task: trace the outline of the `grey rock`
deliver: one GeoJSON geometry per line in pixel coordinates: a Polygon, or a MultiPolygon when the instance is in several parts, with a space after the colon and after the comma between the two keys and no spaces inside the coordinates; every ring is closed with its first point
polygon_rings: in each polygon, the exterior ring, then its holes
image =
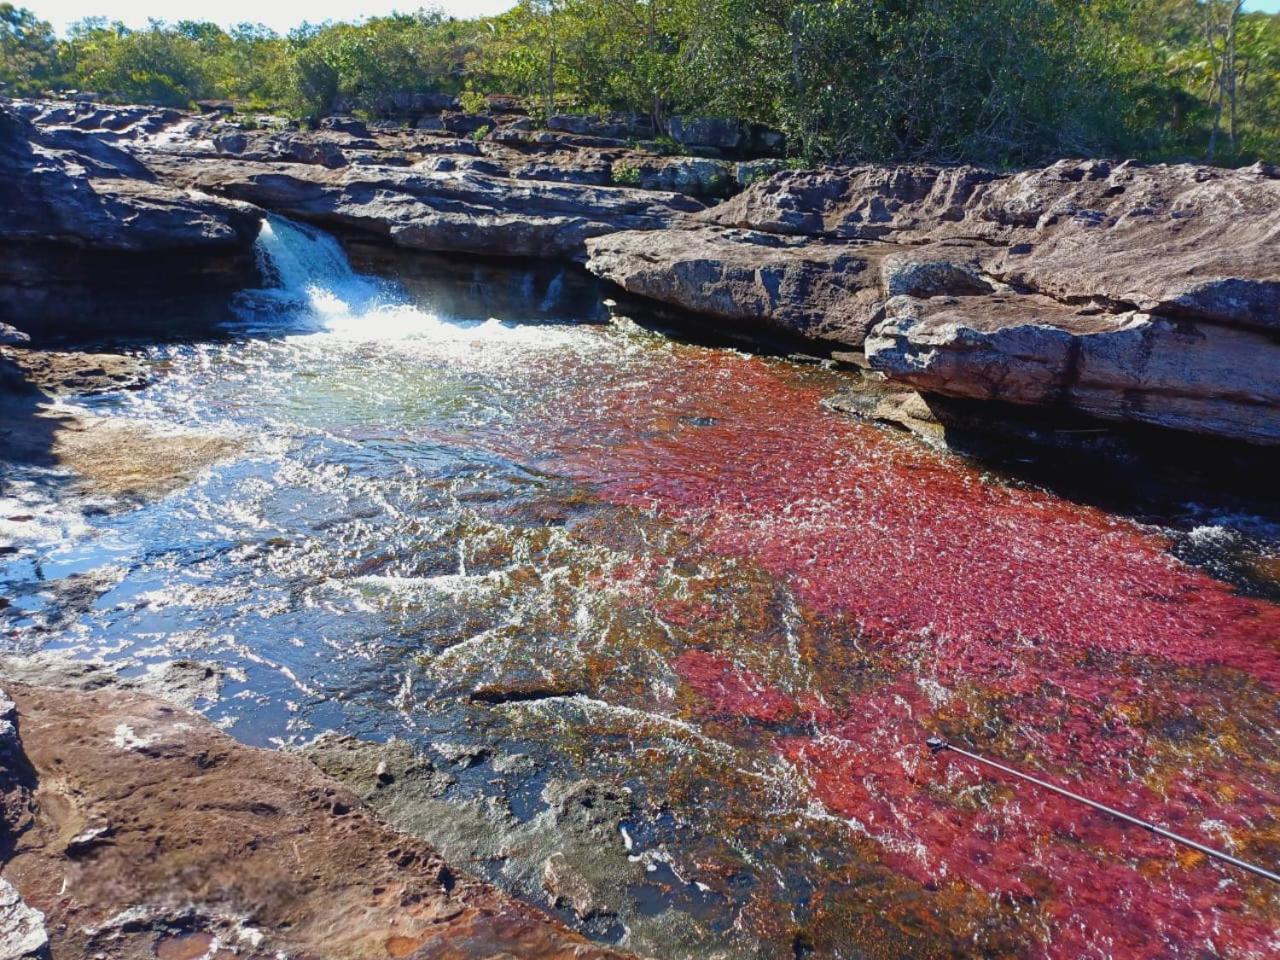
{"type": "Polygon", "coordinates": [[[335,224],[380,234],[399,246],[413,249],[497,255],[585,259],[585,240],[621,230],[658,229],[680,221],[703,208],[696,200],[676,194],[510,179],[470,170],[436,171],[353,166],[337,171],[227,160],[194,162],[157,156],[152,162],[175,179],[206,191],[314,222],[335,224]]]}
{"type": "Polygon", "coordinates": [[[0,243],[61,243],[98,251],[171,251],[177,248],[201,248],[211,251],[248,249],[257,233],[259,216],[247,207],[211,197],[200,196],[160,183],[136,158],[109,144],[79,131],[42,131],[10,111],[0,108],[0,243]]]}
{"type": "Polygon", "coordinates": [[[369,128],[365,122],[357,118],[349,116],[329,116],[320,120],[319,129],[339,132],[358,137],[369,137],[369,128]]]}
{"type": "Polygon", "coordinates": [[[15,887],[6,880],[0,877],[0,960],[31,960],[48,957],[49,945],[44,923],[44,914],[26,904],[15,887]]]}
{"type": "Polygon", "coordinates": [[[24,332],[9,324],[4,323],[0,323],[0,346],[21,346],[30,342],[30,336],[24,332]]]}
{"type": "Polygon", "coordinates": [[[703,227],[695,229],[616,233],[588,241],[588,270],[623,287],[628,292],[731,323],[743,330],[767,329],[795,336],[860,346],[874,321],[882,299],[876,262],[884,249],[843,244],[807,244],[802,241],[756,232],[703,227]]]}
{"type": "Polygon", "coordinates": [[[728,118],[672,116],[669,121],[669,132],[672,139],[687,147],[727,150],[736,150],[746,145],[749,136],[747,126],[740,120],[728,118]]]}
{"type": "Polygon", "coordinates": [[[732,165],[720,160],[690,157],[653,157],[632,155],[615,160],[612,165],[611,174],[614,182],[649,190],[672,191],[705,198],[719,198],[727,195],[736,185],[732,165]]]}
{"type": "Polygon", "coordinates": [[[865,349],[870,366],[893,379],[927,392],[1028,405],[1067,406],[1104,419],[1129,421],[1262,443],[1280,443],[1280,369],[1275,342],[1269,335],[1251,330],[1169,319],[1135,311],[1118,313],[1078,308],[1029,295],[996,295],[922,300],[903,296],[889,301],[886,319],[866,338],[865,349]]]}
{"type": "Polygon", "coordinates": [[[626,114],[616,113],[602,116],[583,114],[571,114],[553,115],[547,118],[546,126],[547,130],[585,136],[620,140],[653,138],[654,132],[652,124],[648,117],[637,114],[626,114]]]}

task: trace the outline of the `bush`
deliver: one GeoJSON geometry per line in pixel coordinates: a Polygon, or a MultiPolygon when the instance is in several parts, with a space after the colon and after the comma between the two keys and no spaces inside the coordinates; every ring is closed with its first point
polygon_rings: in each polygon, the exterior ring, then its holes
{"type": "Polygon", "coordinates": [[[612,167],[612,178],[615,184],[633,186],[639,184],[642,174],[639,167],[625,162],[617,162],[612,167]]]}

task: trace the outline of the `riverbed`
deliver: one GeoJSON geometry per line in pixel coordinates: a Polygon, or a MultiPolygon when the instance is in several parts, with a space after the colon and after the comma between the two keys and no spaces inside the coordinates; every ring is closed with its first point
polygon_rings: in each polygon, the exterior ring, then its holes
{"type": "Polygon", "coordinates": [[[30,467],[6,478],[3,532],[15,549],[0,558],[0,628],[9,648],[119,663],[127,677],[182,658],[214,667],[196,706],[242,742],[299,750],[327,731],[408,744],[434,773],[382,811],[435,844],[448,860],[556,913],[592,937],[650,955],[699,957],[1016,955],[1065,957],[1274,956],[1280,908],[1276,886],[924,745],[935,734],[1263,865],[1280,861],[1280,606],[1274,601],[1280,518],[1182,504],[1175,516],[1133,518],[1059,495],[825,406],[849,375],[824,364],[691,341],[609,313],[570,273],[532,268],[501,281],[478,267],[471,288],[358,274],[332,237],[272,219],[259,243],[271,284],[239,295],[218,336],[144,348],[149,387],[75,401],[92,414],[228,438],[239,452],[176,492],[123,509],[101,499],[52,495],[49,471],[30,467]],[[587,842],[556,820],[567,791],[590,796],[610,843],[587,842]]]}

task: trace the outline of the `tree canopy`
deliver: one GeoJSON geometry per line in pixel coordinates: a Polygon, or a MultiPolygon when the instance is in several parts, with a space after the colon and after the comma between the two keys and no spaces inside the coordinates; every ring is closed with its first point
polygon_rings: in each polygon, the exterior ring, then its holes
{"type": "Polygon", "coordinates": [[[517,94],[535,111],[620,111],[648,114],[661,130],[671,115],[728,116],[765,124],[785,132],[790,151],[809,160],[961,160],[1010,165],[1066,155],[1129,155],[1236,163],[1280,159],[1280,15],[1243,12],[1241,0],[521,0],[509,13],[462,21],[428,10],[349,23],[304,24],[284,37],[250,23],[226,31],[210,23],[155,21],[140,31],[100,18],[80,21],[61,39],[30,11],[0,2],[0,90],[15,96],[80,89],[110,100],[179,106],[210,97],[312,118],[336,110],[372,111],[398,93],[517,94]]]}

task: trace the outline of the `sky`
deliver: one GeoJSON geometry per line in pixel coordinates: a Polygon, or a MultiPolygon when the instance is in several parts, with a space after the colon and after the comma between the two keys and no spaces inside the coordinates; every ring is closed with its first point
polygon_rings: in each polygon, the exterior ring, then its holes
{"type": "MultiPolygon", "coordinates": [[[[100,15],[124,21],[128,26],[144,26],[151,17],[173,21],[185,19],[209,20],[224,26],[242,22],[262,23],[282,33],[304,21],[347,20],[388,13],[394,10],[411,11],[422,5],[439,6],[453,16],[468,17],[492,14],[513,7],[514,0],[383,0],[233,0],[97,0],[14,0],[15,5],[31,9],[61,32],[71,23],[88,16],[100,15]]],[[[1246,9],[1280,12],[1280,0],[1247,0],[1246,9]]]]}
{"type": "Polygon", "coordinates": [[[261,23],[283,33],[305,21],[317,23],[327,20],[354,20],[396,11],[411,12],[423,6],[437,7],[456,17],[473,17],[501,12],[515,5],[515,0],[112,0],[111,0],[10,0],[14,5],[32,10],[42,19],[49,22],[62,34],[69,24],[89,16],[104,16],[111,20],[119,20],[133,27],[145,26],[150,17],[172,21],[188,19],[214,22],[226,26],[244,22],[261,23]]]}

